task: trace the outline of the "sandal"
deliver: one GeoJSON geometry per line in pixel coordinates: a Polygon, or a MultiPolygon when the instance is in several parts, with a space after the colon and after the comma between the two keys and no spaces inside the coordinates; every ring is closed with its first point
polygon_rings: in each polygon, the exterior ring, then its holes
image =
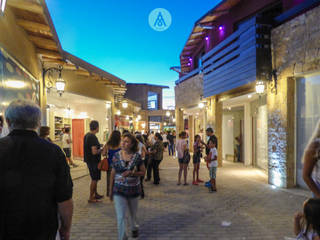
{"type": "Polygon", "coordinates": [[[178,186],[182,184],[181,183],[177,183],[178,186]]]}

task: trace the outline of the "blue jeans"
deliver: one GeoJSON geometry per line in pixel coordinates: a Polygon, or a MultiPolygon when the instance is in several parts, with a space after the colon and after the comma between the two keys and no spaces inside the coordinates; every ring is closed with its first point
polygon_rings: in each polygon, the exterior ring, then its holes
{"type": "Polygon", "coordinates": [[[170,144],[169,142],[169,148],[168,146],[169,152],[169,156],[172,156],[170,155],[174,156],[174,144],[170,144]]]}
{"type": "Polygon", "coordinates": [[[126,234],[126,214],[128,208],[129,210],[131,229],[133,231],[138,230],[139,226],[137,223],[137,216],[136,218],[138,207],[138,198],[128,198],[118,195],[114,195],[114,203],[117,216],[118,234],[118,240],[125,240],[129,238],[126,234]]]}

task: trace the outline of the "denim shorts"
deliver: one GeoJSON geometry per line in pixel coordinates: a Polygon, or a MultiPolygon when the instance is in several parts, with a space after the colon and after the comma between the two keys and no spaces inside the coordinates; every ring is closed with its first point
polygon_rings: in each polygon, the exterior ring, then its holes
{"type": "Polygon", "coordinates": [[[187,164],[190,162],[188,161],[184,158],[179,158],[178,161],[180,164],[187,164]]]}
{"type": "Polygon", "coordinates": [[[87,162],[87,165],[89,170],[90,176],[93,181],[97,181],[101,179],[101,172],[98,168],[98,162],[87,162]]]}
{"type": "Polygon", "coordinates": [[[210,177],[210,179],[216,179],[216,177],[217,167],[210,167],[209,173],[210,177]]]}

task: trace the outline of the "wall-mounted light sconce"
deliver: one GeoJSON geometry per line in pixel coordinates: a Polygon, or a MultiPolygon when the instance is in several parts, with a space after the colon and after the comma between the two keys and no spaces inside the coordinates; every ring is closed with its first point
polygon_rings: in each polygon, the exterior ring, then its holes
{"type": "Polygon", "coordinates": [[[257,81],[256,84],[255,89],[256,87],[256,93],[260,95],[262,95],[264,93],[265,89],[265,85],[264,81],[257,81]]]}
{"type": "Polygon", "coordinates": [[[166,116],[169,117],[170,117],[171,113],[168,111],[166,111],[166,116]]]}
{"type": "Polygon", "coordinates": [[[199,108],[202,109],[204,108],[205,104],[202,102],[201,101],[198,105],[199,108]]]}
{"type": "Polygon", "coordinates": [[[127,108],[128,106],[128,102],[124,101],[123,103],[122,101],[122,106],[123,108],[127,108]]]}
{"type": "Polygon", "coordinates": [[[62,67],[60,64],[59,68],[52,67],[47,69],[43,68],[43,81],[44,85],[48,90],[49,92],[52,87],[53,87],[55,81],[55,85],[55,86],[60,96],[62,96],[63,91],[64,93],[66,83],[62,77],[62,67]],[[52,76],[46,82],[45,78],[47,73],[51,73],[51,76],[53,73],[54,72],[58,72],[58,78],[54,81],[53,79],[52,81],[52,76]]]}
{"type": "Polygon", "coordinates": [[[0,15],[1,17],[4,13],[6,6],[6,0],[0,0],[0,15]]]}

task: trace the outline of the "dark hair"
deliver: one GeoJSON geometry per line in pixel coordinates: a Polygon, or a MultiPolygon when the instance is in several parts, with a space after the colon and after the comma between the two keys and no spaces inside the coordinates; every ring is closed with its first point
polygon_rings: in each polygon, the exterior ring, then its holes
{"type": "Polygon", "coordinates": [[[197,138],[201,137],[199,136],[201,135],[195,135],[195,140],[193,141],[197,141],[197,138]]]}
{"type": "Polygon", "coordinates": [[[4,119],[2,115],[0,115],[0,126],[2,127],[4,123],[4,119]]]}
{"type": "Polygon", "coordinates": [[[42,138],[47,137],[45,136],[49,135],[50,131],[50,127],[46,126],[41,126],[40,129],[39,136],[42,138]]]}
{"type": "Polygon", "coordinates": [[[122,131],[122,135],[124,135],[131,132],[128,131],[130,130],[125,129],[122,131]]]}
{"type": "Polygon", "coordinates": [[[111,134],[108,140],[107,145],[108,146],[109,146],[114,148],[119,146],[121,141],[121,135],[120,131],[116,130],[114,130],[111,134]]]}
{"type": "Polygon", "coordinates": [[[163,141],[163,139],[160,133],[157,132],[155,135],[155,138],[156,136],[158,140],[159,139],[161,141],[163,141]]]}
{"type": "Polygon", "coordinates": [[[184,137],[188,134],[184,131],[182,131],[179,135],[179,137],[184,137]]]}
{"type": "Polygon", "coordinates": [[[213,133],[214,132],[212,128],[210,127],[206,129],[206,133],[207,132],[213,133]]]}
{"type": "Polygon", "coordinates": [[[90,131],[92,131],[96,130],[99,126],[99,122],[95,120],[92,120],[90,123],[90,131]]]}
{"type": "Polygon", "coordinates": [[[135,136],[130,133],[125,133],[123,136],[123,138],[129,138],[131,141],[132,146],[131,146],[130,150],[133,154],[134,153],[138,152],[138,141],[135,136]]]}
{"type": "Polygon", "coordinates": [[[147,134],[143,134],[144,142],[147,143],[148,141],[148,135],[147,134]]]}
{"type": "Polygon", "coordinates": [[[306,221],[306,229],[304,235],[306,236],[309,229],[312,224],[312,228],[320,237],[320,199],[312,198],[311,198],[307,200],[304,205],[304,214],[306,221]]]}
{"type": "Polygon", "coordinates": [[[216,148],[216,143],[211,137],[208,141],[208,146],[210,143],[211,141],[215,146],[216,148]]]}
{"type": "Polygon", "coordinates": [[[139,135],[136,135],[137,140],[143,144],[145,145],[144,137],[142,135],[138,134],[139,135]]]}
{"type": "Polygon", "coordinates": [[[151,134],[154,134],[154,131],[151,131],[151,134]]]}
{"type": "Polygon", "coordinates": [[[68,127],[64,129],[65,133],[70,133],[70,128],[68,127]]]}

